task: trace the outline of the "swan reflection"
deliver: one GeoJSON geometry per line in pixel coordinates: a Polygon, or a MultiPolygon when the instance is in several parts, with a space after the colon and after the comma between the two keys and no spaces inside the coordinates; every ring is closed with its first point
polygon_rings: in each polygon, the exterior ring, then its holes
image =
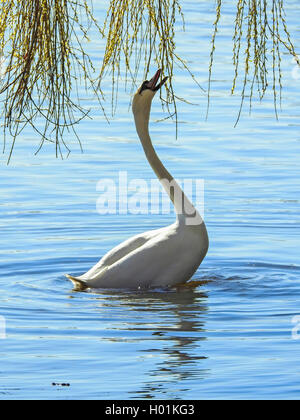
{"type": "Polygon", "coordinates": [[[136,371],[132,371],[132,375],[138,374],[139,370],[149,364],[149,370],[143,377],[143,382],[141,388],[130,391],[133,398],[154,398],[158,395],[166,394],[167,398],[178,398],[185,385],[189,387],[189,380],[200,380],[208,376],[209,372],[203,365],[202,361],[207,359],[207,355],[201,352],[201,343],[206,339],[205,320],[208,309],[207,302],[207,295],[198,289],[182,289],[177,290],[161,291],[141,291],[137,292],[103,291],[96,296],[97,305],[103,310],[107,306],[115,308],[113,313],[117,313],[116,307],[122,315],[112,321],[108,329],[112,332],[111,337],[102,338],[112,342],[135,343],[136,361],[136,371]]]}

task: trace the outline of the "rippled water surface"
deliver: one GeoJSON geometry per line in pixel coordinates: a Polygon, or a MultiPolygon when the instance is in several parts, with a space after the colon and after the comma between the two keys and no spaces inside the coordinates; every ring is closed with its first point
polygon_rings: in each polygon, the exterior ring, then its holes
{"type": "MultiPolygon", "coordinates": [[[[66,161],[55,160],[53,147],[48,145],[38,157],[34,157],[34,142],[29,131],[18,144],[11,165],[5,166],[7,155],[1,158],[0,244],[1,290],[0,315],[6,322],[7,339],[1,339],[0,398],[76,398],[93,399],[169,398],[186,399],[219,398],[300,398],[300,342],[294,317],[300,315],[300,269],[299,154],[300,150],[299,119],[299,78],[291,77],[295,65],[287,54],[283,60],[284,93],[282,110],[278,123],[274,117],[271,93],[262,104],[256,104],[251,117],[245,109],[238,127],[234,129],[240,98],[230,96],[232,22],[234,18],[233,2],[227,1],[216,53],[212,105],[209,120],[205,122],[206,98],[183,71],[177,68],[174,80],[179,95],[198,105],[180,104],[179,139],[175,139],[174,124],[170,121],[155,123],[162,115],[158,100],[153,106],[152,137],[159,154],[171,173],[178,178],[200,178],[205,180],[205,216],[211,243],[207,257],[193,278],[202,283],[194,289],[169,290],[73,292],[63,273],[79,274],[91,267],[105,252],[132,235],[169,224],[173,221],[173,215],[100,215],[96,212],[97,182],[104,178],[118,179],[119,171],[127,171],[129,180],[142,176],[149,181],[153,176],[136,136],[131,114],[128,110],[129,93],[121,91],[117,115],[108,126],[94,103],[94,120],[80,123],[79,131],[86,151],[82,155],[74,139],[73,152],[66,161]],[[68,383],[69,387],[52,386],[53,383],[68,383]]],[[[183,1],[188,30],[179,36],[178,49],[188,60],[192,70],[203,85],[207,86],[208,47],[213,17],[213,2],[183,1]]],[[[298,1],[287,0],[287,19],[299,51],[300,45],[300,7],[298,1]]],[[[100,59],[104,47],[94,40],[92,53],[100,59]]],[[[106,2],[95,9],[99,20],[103,19],[106,2]]]]}

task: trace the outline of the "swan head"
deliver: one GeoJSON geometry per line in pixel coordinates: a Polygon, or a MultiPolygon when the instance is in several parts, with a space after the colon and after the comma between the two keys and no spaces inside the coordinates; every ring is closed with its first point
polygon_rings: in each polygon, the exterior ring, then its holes
{"type": "Polygon", "coordinates": [[[150,112],[151,104],[153,99],[155,95],[167,81],[168,77],[165,78],[159,82],[161,75],[162,71],[158,70],[154,76],[150,81],[144,81],[134,96],[133,101],[132,107],[134,115],[136,115],[141,112],[150,112]]]}

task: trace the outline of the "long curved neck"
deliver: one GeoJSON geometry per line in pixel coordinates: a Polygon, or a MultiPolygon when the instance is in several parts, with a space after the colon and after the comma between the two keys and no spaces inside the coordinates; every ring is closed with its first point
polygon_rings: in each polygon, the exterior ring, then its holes
{"type": "MultiPolygon", "coordinates": [[[[153,146],[152,141],[150,137],[149,130],[149,115],[144,117],[140,116],[135,116],[136,129],[140,139],[146,156],[148,161],[159,180],[159,181],[166,180],[171,183],[174,179],[164,166],[158,156],[153,146]]],[[[173,197],[169,198],[173,201],[173,197]]]]}
{"type": "Polygon", "coordinates": [[[199,215],[196,209],[184,193],[178,184],[162,163],[155,150],[152,143],[149,132],[149,121],[151,108],[149,105],[149,108],[144,110],[144,112],[140,112],[134,115],[135,119],[136,129],[142,144],[146,156],[148,161],[160,182],[167,193],[175,208],[177,216],[180,220],[185,220],[186,217],[190,217],[195,214],[199,215]]]}

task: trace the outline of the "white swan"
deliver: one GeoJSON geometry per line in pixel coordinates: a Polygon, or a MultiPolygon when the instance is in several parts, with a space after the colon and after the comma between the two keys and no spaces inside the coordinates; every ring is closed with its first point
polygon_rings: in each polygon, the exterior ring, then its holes
{"type": "Polygon", "coordinates": [[[167,287],[187,282],[195,272],[206,255],[209,242],[206,227],[199,213],[185,195],[179,186],[163,165],[155,151],[150,138],[148,127],[152,101],[156,93],[166,81],[167,77],[159,83],[161,73],[160,69],[150,82],[145,81],[135,95],[133,101],[133,111],[137,132],[149,163],[168,194],[175,207],[177,218],[176,222],[170,226],[160,229],[139,234],[117,246],[107,254],[92,268],[84,275],[77,277],[67,276],[73,283],[76,290],[84,290],[88,288],[122,288],[167,287]]]}

